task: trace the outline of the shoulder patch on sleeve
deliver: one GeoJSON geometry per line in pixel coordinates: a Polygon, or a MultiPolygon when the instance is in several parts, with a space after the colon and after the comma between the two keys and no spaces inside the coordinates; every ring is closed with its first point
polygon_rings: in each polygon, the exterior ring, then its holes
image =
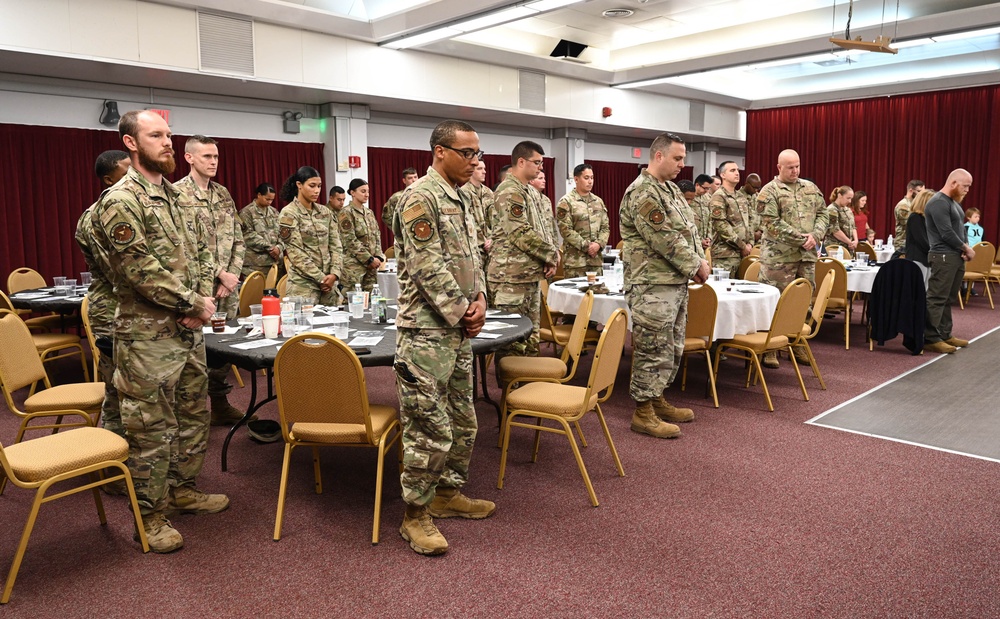
{"type": "Polygon", "coordinates": [[[115,217],[116,213],[115,209],[111,208],[105,208],[101,214],[101,222],[103,226],[107,226],[115,217]]]}
{"type": "Polygon", "coordinates": [[[510,216],[516,218],[520,218],[524,216],[524,206],[520,204],[516,203],[512,203],[509,208],[510,216]]]}
{"type": "Polygon", "coordinates": [[[557,217],[562,218],[566,217],[569,213],[568,207],[562,203],[559,203],[557,210],[557,217]]]}
{"type": "Polygon", "coordinates": [[[115,243],[119,245],[128,245],[135,237],[135,230],[131,225],[125,222],[120,222],[114,226],[111,230],[110,236],[115,243]]]}
{"type": "Polygon", "coordinates": [[[665,219],[665,212],[661,209],[656,209],[649,212],[647,216],[648,221],[652,224],[657,226],[663,223],[665,219]]]}
{"type": "Polygon", "coordinates": [[[349,231],[353,228],[353,224],[351,218],[347,215],[343,215],[340,220],[340,226],[341,230],[345,232],[349,231]]]}
{"type": "Polygon", "coordinates": [[[422,242],[429,241],[434,235],[434,229],[431,223],[425,218],[414,221],[411,227],[411,231],[415,240],[422,242]]]}
{"type": "Polygon", "coordinates": [[[279,225],[283,226],[294,227],[295,223],[295,218],[288,216],[282,216],[279,221],[279,225]]]}
{"type": "Polygon", "coordinates": [[[426,210],[422,202],[416,202],[404,210],[400,215],[405,225],[425,214],[426,214],[426,210]]]}
{"type": "Polygon", "coordinates": [[[283,225],[279,227],[279,238],[283,240],[288,240],[291,236],[292,228],[288,226],[283,225]]]}
{"type": "Polygon", "coordinates": [[[643,217],[647,217],[651,211],[655,210],[660,208],[660,204],[656,201],[650,198],[649,198],[640,205],[638,212],[643,217]]]}

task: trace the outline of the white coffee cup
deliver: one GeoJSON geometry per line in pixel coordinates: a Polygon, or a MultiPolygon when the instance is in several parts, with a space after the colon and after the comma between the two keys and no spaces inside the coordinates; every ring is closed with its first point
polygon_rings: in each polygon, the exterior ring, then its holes
{"type": "Polygon", "coordinates": [[[269,315],[267,316],[263,316],[262,320],[264,335],[267,338],[274,338],[278,336],[280,316],[276,315],[269,315]]]}

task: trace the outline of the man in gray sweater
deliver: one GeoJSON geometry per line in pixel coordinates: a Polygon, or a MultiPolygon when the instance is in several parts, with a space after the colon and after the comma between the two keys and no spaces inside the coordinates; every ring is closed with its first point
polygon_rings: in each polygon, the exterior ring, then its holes
{"type": "Polygon", "coordinates": [[[956,169],[950,174],[944,187],[929,200],[926,206],[925,215],[929,246],[928,257],[930,276],[927,288],[927,306],[924,350],[941,353],[953,353],[960,347],[966,347],[970,342],[952,336],[951,305],[959,292],[965,271],[964,262],[971,260],[976,254],[967,243],[963,225],[964,213],[960,204],[970,189],[973,179],[969,172],[963,169],[956,169]]]}

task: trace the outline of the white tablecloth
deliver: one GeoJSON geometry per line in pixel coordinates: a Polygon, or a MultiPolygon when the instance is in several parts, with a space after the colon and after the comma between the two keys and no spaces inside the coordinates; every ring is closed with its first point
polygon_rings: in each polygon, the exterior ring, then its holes
{"type": "Polygon", "coordinates": [[[388,299],[397,299],[399,294],[399,286],[396,272],[379,271],[377,274],[377,282],[382,296],[388,299]]]}
{"type": "Polygon", "coordinates": [[[883,263],[889,261],[894,253],[894,249],[888,249],[884,248],[880,250],[876,250],[877,258],[878,262],[883,263]]]}
{"type": "Polygon", "coordinates": [[[876,276],[879,270],[879,267],[870,267],[869,270],[860,271],[855,268],[847,272],[847,283],[848,291],[855,292],[870,293],[876,276]]]}
{"type": "MultiPolygon", "coordinates": [[[[738,334],[746,334],[768,329],[780,295],[776,288],[762,284],[739,284],[740,280],[732,280],[732,291],[726,291],[726,282],[710,282],[719,299],[719,305],[715,328],[715,339],[729,339],[738,334]],[[742,290],[760,290],[760,293],[738,292],[742,290]]],[[[554,284],[549,287],[548,305],[551,309],[565,313],[575,313],[584,294],[574,287],[565,287],[554,284]]],[[[615,310],[621,308],[628,310],[624,295],[595,295],[591,320],[604,324],[615,310]]]]}

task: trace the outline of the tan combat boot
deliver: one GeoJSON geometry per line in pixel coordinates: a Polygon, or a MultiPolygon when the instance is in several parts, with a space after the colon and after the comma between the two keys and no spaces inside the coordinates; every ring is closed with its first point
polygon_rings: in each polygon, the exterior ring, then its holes
{"type": "Polygon", "coordinates": [[[194,514],[209,514],[221,512],[229,507],[229,500],[227,496],[222,494],[208,494],[190,486],[182,486],[170,489],[169,504],[171,509],[175,512],[194,514]]]}
{"type": "Polygon", "coordinates": [[[966,347],[969,345],[969,341],[953,336],[944,341],[953,347],[960,348],[966,347]]]}
{"type": "Polygon", "coordinates": [[[810,360],[807,352],[804,347],[799,346],[795,346],[792,350],[796,361],[801,365],[810,366],[810,360]]]}
{"type": "MultiPolygon", "coordinates": [[[[183,546],[183,539],[180,533],[172,527],[170,521],[162,514],[158,513],[142,516],[143,526],[150,550],[157,553],[169,553],[179,549],[183,546]]],[[[138,531],[134,536],[135,541],[140,541],[138,531]]]]}
{"type": "Polygon", "coordinates": [[[496,504],[488,500],[472,499],[464,495],[457,488],[438,488],[435,497],[428,506],[428,513],[435,518],[460,517],[470,519],[483,519],[493,514],[496,508],[496,504]]]}
{"type": "Polygon", "coordinates": [[[762,364],[764,367],[774,369],[779,367],[779,361],[777,355],[777,353],[772,351],[773,352],[766,352],[763,357],[762,364]]]}
{"type": "Polygon", "coordinates": [[[420,555],[439,555],[445,553],[448,549],[448,543],[435,525],[426,507],[407,506],[400,532],[401,537],[409,543],[411,548],[420,555]]]}
{"type": "MultiPolygon", "coordinates": [[[[230,426],[242,419],[244,413],[230,404],[226,395],[211,396],[211,425],[216,426],[230,426]]],[[[253,420],[257,419],[256,414],[249,419],[253,420]]]]}
{"type": "Polygon", "coordinates": [[[652,400],[651,403],[656,416],[665,421],[673,423],[691,422],[694,418],[694,413],[692,409],[686,408],[678,408],[667,402],[662,395],[656,400],[652,400]]]}
{"type": "Polygon", "coordinates": [[[660,420],[656,415],[651,401],[637,403],[631,423],[631,430],[635,432],[645,434],[659,438],[673,438],[680,435],[680,429],[675,425],[666,423],[660,420]]]}

